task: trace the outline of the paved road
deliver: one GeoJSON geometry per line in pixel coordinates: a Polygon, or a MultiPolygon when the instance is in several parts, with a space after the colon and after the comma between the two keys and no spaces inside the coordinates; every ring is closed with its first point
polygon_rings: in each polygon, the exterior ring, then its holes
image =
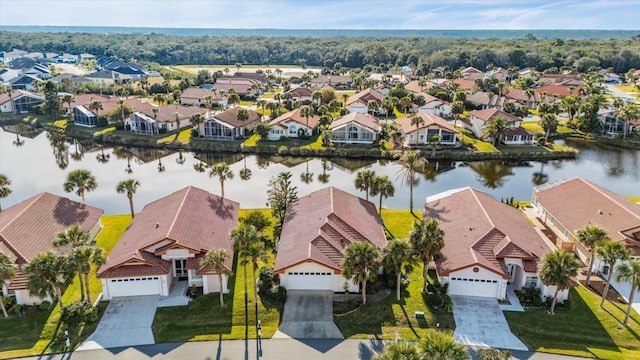
{"type": "MultiPolygon", "coordinates": [[[[49,355],[40,357],[22,358],[32,360],[69,360],[100,360],[123,359],[131,360],[164,359],[214,360],[251,360],[256,359],[255,341],[248,341],[248,352],[245,352],[245,342],[241,340],[235,341],[213,341],[148,345],[128,348],[104,349],[89,350],[63,354],[49,355]]],[[[382,350],[383,344],[378,340],[327,340],[313,339],[307,340],[283,339],[262,340],[262,356],[259,360],[273,360],[294,359],[315,360],[323,359],[338,360],[370,360],[374,354],[382,350]]],[[[518,351],[514,351],[514,359],[523,360],[581,360],[582,358],[518,351]]]]}

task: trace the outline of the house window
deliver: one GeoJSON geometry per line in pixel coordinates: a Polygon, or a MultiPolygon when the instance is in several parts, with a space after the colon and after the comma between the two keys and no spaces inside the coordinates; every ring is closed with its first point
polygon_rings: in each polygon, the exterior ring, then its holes
{"type": "Polygon", "coordinates": [[[515,142],[519,140],[519,136],[515,135],[513,136],[512,137],[512,141],[515,142]]]}
{"type": "Polygon", "coordinates": [[[455,138],[455,135],[452,133],[443,131],[441,137],[441,141],[444,142],[453,142],[455,138]]]}
{"type": "Polygon", "coordinates": [[[420,134],[419,137],[419,141],[422,141],[420,142],[424,141],[424,134],[420,134]]]}
{"type": "Polygon", "coordinates": [[[414,134],[410,134],[409,137],[409,139],[412,139],[410,140],[414,139],[414,134]]]}
{"type": "Polygon", "coordinates": [[[358,138],[358,128],[354,126],[350,126],[348,130],[348,138],[352,140],[357,140],[358,138]]]}
{"type": "Polygon", "coordinates": [[[297,127],[295,125],[291,125],[289,128],[289,134],[292,135],[296,135],[297,133],[297,127]]]}
{"type": "Polygon", "coordinates": [[[196,270],[190,270],[191,275],[191,279],[196,280],[202,279],[202,275],[198,275],[196,272],[196,270]]]}
{"type": "Polygon", "coordinates": [[[536,276],[526,276],[525,283],[524,287],[529,288],[534,287],[536,286],[538,281],[538,277],[536,276]]]}
{"type": "Polygon", "coordinates": [[[555,218],[554,217],[550,217],[550,220],[549,221],[551,225],[553,225],[555,221],[555,218]]]}

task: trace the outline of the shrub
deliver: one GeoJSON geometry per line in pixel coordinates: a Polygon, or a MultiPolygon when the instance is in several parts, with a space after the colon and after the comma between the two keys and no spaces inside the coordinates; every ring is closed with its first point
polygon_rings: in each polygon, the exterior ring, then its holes
{"type": "Polygon", "coordinates": [[[158,131],[159,134],[163,134],[167,133],[167,129],[165,128],[160,128],[158,131]]]}
{"type": "Polygon", "coordinates": [[[504,350],[504,351],[496,349],[490,348],[480,348],[477,352],[479,360],[507,360],[511,359],[512,354],[510,351],[504,350]]]}
{"type": "Polygon", "coordinates": [[[2,299],[3,302],[6,310],[10,308],[14,305],[16,304],[16,298],[12,296],[3,296],[2,299]]]}
{"type": "Polygon", "coordinates": [[[14,314],[18,314],[21,310],[21,305],[17,304],[14,304],[6,310],[10,313],[14,314]]]}
{"type": "Polygon", "coordinates": [[[259,269],[258,290],[260,294],[267,295],[269,291],[273,288],[275,282],[274,280],[278,275],[274,273],[273,268],[263,267],[259,269]]]}
{"type": "Polygon", "coordinates": [[[76,302],[62,308],[61,313],[61,320],[67,327],[72,328],[78,328],[81,324],[94,322],[98,319],[97,308],[86,302],[82,301],[80,302],[76,302]]]}
{"type": "Polygon", "coordinates": [[[51,303],[49,301],[45,300],[38,305],[38,308],[42,311],[46,311],[50,309],[51,305],[51,303]]]}
{"type": "Polygon", "coordinates": [[[522,306],[527,307],[540,307],[544,306],[541,296],[541,292],[539,288],[533,287],[526,287],[516,293],[517,296],[522,306]]]}
{"type": "Polygon", "coordinates": [[[442,306],[444,301],[443,300],[441,296],[435,293],[431,293],[428,298],[430,303],[435,307],[439,307],[442,306]]]}

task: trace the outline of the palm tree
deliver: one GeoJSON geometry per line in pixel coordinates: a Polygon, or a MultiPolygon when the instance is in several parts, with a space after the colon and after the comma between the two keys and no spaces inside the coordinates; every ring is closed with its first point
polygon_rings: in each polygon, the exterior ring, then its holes
{"type": "Polygon", "coordinates": [[[600,227],[596,225],[589,225],[584,228],[578,231],[576,237],[591,253],[587,275],[585,285],[589,285],[591,274],[593,269],[593,265],[595,256],[595,248],[599,245],[608,240],[610,240],[606,231],[600,227]]]}
{"type": "Polygon", "coordinates": [[[630,121],[636,120],[640,118],[640,107],[636,104],[632,102],[628,102],[620,109],[619,114],[623,119],[625,121],[623,134],[623,138],[626,138],[630,121]]]}
{"type": "Polygon", "coordinates": [[[301,173],[300,177],[301,181],[305,183],[306,184],[310,184],[313,180],[313,176],[314,174],[309,171],[309,160],[304,164],[306,165],[305,172],[301,173]]]}
{"type": "Polygon", "coordinates": [[[61,101],[62,103],[66,103],[68,106],[68,111],[71,115],[72,114],[71,109],[71,102],[72,104],[75,100],[74,96],[71,94],[66,94],[62,97],[61,101]]]}
{"type": "Polygon", "coordinates": [[[595,253],[602,258],[603,261],[609,265],[608,275],[604,291],[603,292],[600,306],[602,309],[608,292],[615,268],[615,264],[618,260],[623,261],[627,260],[631,253],[626,249],[624,241],[613,241],[609,240],[602,243],[595,248],[595,253]]]}
{"type": "Polygon", "coordinates": [[[234,175],[233,171],[229,167],[226,163],[221,162],[213,166],[210,171],[210,177],[216,176],[219,178],[221,190],[221,197],[224,198],[224,182],[229,179],[233,179],[234,175]]]}
{"type": "Polygon", "coordinates": [[[416,127],[416,138],[415,143],[418,144],[418,130],[420,126],[425,124],[425,123],[424,119],[420,116],[413,116],[415,117],[411,118],[411,125],[416,127]]]}
{"type": "MultiPolygon", "coordinates": [[[[10,189],[11,181],[7,176],[7,175],[0,173],[0,199],[3,199],[9,196],[12,192],[11,187],[10,189]]],[[[0,209],[1,211],[1,206],[0,209]]]]}
{"type": "Polygon", "coordinates": [[[67,257],[50,251],[49,252],[41,253],[35,256],[25,267],[25,272],[28,278],[27,287],[30,294],[43,298],[48,296],[53,300],[59,300],[61,309],[64,305],[62,299],[62,293],[61,289],[69,282],[73,274],[70,272],[69,261],[67,257]]]}
{"type": "Polygon", "coordinates": [[[258,99],[256,103],[257,107],[261,109],[261,115],[264,116],[265,112],[265,108],[267,104],[267,101],[263,99],[258,99]]]}
{"type": "Polygon", "coordinates": [[[153,96],[153,101],[157,103],[160,107],[161,106],[165,103],[166,99],[165,95],[161,94],[158,93],[153,96]]]}
{"type": "Polygon", "coordinates": [[[464,102],[460,101],[454,101],[451,105],[451,113],[455,116],[454,119],[454,127],[457,127],[457,121],[462,113],[463,113],[465,109],[464,102]]]}
{"type": "Polygon", "coordinates": [[[78,169],[68,173],[67,178],[63,185],[64,191],[69,193],[76,189],[76,194],[81,197],[83,204],[85,203],[85,192],[90,192],[96,189],[98,185],[96,179],[89,170],[85,169],[78,169]]]}
{"type": "Polygon", "coordinates": [[[631,289],[628,300],[628,306],[625,317],[624,323],[625,327],[627,325],[634,299],[635,294],[640,287],[640,259],[636,259],[630,261],[626,263],[621,264],[618,268],[618,274],[616,278],[617,281],[629,281],[631,284],[631,289]]]}
{"type": "Polygon", "coordinates": [[[178,131],[176,134],[176,140],[177,140],[180,130],[180,122],[181,116],[179,112],[173,112],[172,114],[172,118],[174,119],[176,126],[176,130],[178,131]]]}
{"type": "Polygon", "coordinates": [[[557,250],[544,256],[539,265],[538,273],[543,284],[556,287],[549,313],[553,315],[559,292],[568,288],[569,284],[570,278],[576,276],[580,266],[573,254],[562,250],[557,250]]]}
{"type": "MultiPolygon", "coordinates": [[[[230,237],[234,242],[234,247],[240,259],[243,266],[244,274],[244,288],[245,310],[245,338],[248,339],[248,304],[247,265],[249,261],[248,254],[244,249],[246,249],[252,244],[260,242],[260,235],[253,226],[241,223],[234,229],[230,232],[230,237]]],[[[257,297],[256,300],[256,307],[257,305],[257,297]]],[[[257,310],[256,315],[257,317],[257,310]]]]}
{"type": "Polygon", "coordinates": [[[132,220],[135,216],[134,209],[133,196],[136,192],[139,186],[141,185],[139,181],[134,179],[129,179],[118,182],[116,188],[117,193],[122,194],[126,194],[129,201],[132,220]]]}
{"type": "Polygon", "coordinates": [[[492,138],[492,143],[495,147],[499,144],[501,139],[509,128],[509,124],[507,119],[501,116],[495,116],[487,120],[484,125],[482,129],[481,136],[485,139],[492,138]]]}
{"type": "Polygon", "coordinates": [[[210,113],[212,110],[212,105],[214,101],[214,97],[211,95],[206,95],[204,98],[206,104],[209,111],[210,113]]]}
{"type": "Polygon", "coordinates": [[[424,337],[419,340],[417,346],[420,359],[429,360],[466,360],[470,358],[466,348],[463,344],[456,343],[451,332],[429,331],[424,337]]]}
{"type": "Polygon", "coordinates": [[[309,130],[309,117],[313,116],[314,114],[314,109],[309,106],[304,106],[300,108],[300,115],[306,118],[306,127],[305,131],[308,137],[310,135],[309,130]]]}
{"type": "Polygon", "coordinates": [[[250,180],[252,176],[252,172],[251,169],[247,168],[246,163],[246,156],[243,156],[243,170],[242,168],[239,172],[239,176],[241,179],[242,180],[246,181],[250,180]]]}
{"type": "Polygon", "coordinates": [[[567,112],[570,125],[573,121],[575,115],[580,107],[580,98],[577,96],[568,96],[562,99],[560,104],[563,109],[567,112]]]}
{"type": "Polygon", "coordinates": [[[384,268],[389,271],[396,274],[396,297],[398,301],[401,299],[401,281],[403,272],[411,272],[415,263],[415,258],[414,253],[409,243],[405,240],[397,239],[393,239],[388,242],[383,250],[383,260],[384,268]]]}
{"type": "Polygon", "coordinates": [[[99,163],[104,164],[108,162],[110,158],[110,154],[105,154],[104,151],[104,147],[102,146],[100,146],[100,153],[96,155],[96,159],[99,163]]]}
{"type": "Polygon", "coordinates": [[[427,161],[424,157],[422,157],[419,150],[413,150],[404,152],[399,162],[402,167],[399,171],[398,176],[410,184],[410,211],[413,215],[413,187],[415,180],[415,173],[423,169],[427,161]]]}
{"type": "MultiPolygon", "coordinates": [[[[11,260],[7,255],[0,251],[0,290],[4,287],[6,281],[12,279],[15,275],[15,266],[11,260]]],[[[0,299],[0,308],[1,308],[5,318],[9,316],[8,315],[4,305],[4,292],[0,299]]]]}
{"type": "MultiPolygon", "coordinates": [[[[68,259],[71,267],[77,271],[81,286],[81,291],[86,292],[87,303],[92,304],[91,296],[89,272],[90,273],[92,264],[98,267],[106,263],[106,257],[102,248],[92,246],[82,245],[84,246],[74,247],[68,259]],[[82,284],[84,277],[84,287],[82,284]],[[84,276],[80,276],[81,273],[84,276]]],[[[86,299],[84,292],[82,295],[82,300],[86,299]]]]}
{"type": "Polygon", "coordinates": [[[548,142],[548,138],[551,132],[555,132],[557,128],[558,124],[555,114],[552,114],[548,113],[550,114],[545,114],[541,116],[540,121],[540,125],[545,131],[545,143],[548,142]]]}
{"type": "Polygon", "coordinates": [[[420,360],[420,357],[418,355],[417,348],[414,343],[404,340],[397,340],[393,342],[385,345],[383,353],[380,353],[373,357],[373,360],[420,360]]]}
{"type": "Polygon", "coordinates": [[[374,113],[378,108],[378,102],[375,100],[369,100],[367,103],[367,108],[371,113],[372,117],[374,114],[374,113]]]}
{"type": "Polygon", "coordinates": [[[395,189],[392,182],[388,176],[382,176],[380,177],[376,176],[372,184],[370,192],[371,196],[380,195],[379,202],[379,214],[381,217],[382,204],[383,198],[387,198],[395,195],[395,189]]]}
{"type": "Polygon", "coordinates": [[[345,249],[342,274],[347,279],[357,283],[362,283],[361,294],[362,292],[362,304],[366,304],[366,287],[367,283],[370,279],[374,279],[377,274],[379,266],[379,253],[376,247],[371,243],[367,241],[359,241],[349,245],[345,249]]]}
{"type": "Polygon", "coordinates": [[[444,231],[440,228],[437,220],[433,219],[418,219],[414,221],[413,228],[409,235],[409,242],[417,258],[423,262],[423,291],[426,291],[428,280],[428,270],[430,261],[441,251],[444,246],[444,231]]]}
{"type": "Polygon", "coordinates": [[[347,101],[349,98],[349,94],[345,93],[344,92],[341,96],[343,100],[343,106],[345,109],[347,105],[347,101]]]}
{"type": "MultiPolygon", "coordinates": [[[[53,246],[57,248],[70,245],[74,249],[79,247],[91,245],[91,235],[86,231],[82,229],[76,224],[65,231],[58,233],[56,237],[53,241],[53,246]]],[[[83,274],[82,269],[78,266],[72,266],[77,272],[81,293],[81,300],[84,301],[85,297],[85,292],[82,274],[83,274]]],[[[76,264],[73,260],[71,264],[76,264]]]]}
{"type": "Polygon", "coordinates": [[[371,188],[374,180],[376,176],[375,172],[371,170],[364,170],[360,171],[356,174],[356,178],[354,182],[356,190],[365,191],[365,197],[366,201],[369,201],[369,197],[371,188]]]}
{"type": "Polygon", "coordinates": [[[103,104],[99,101],[92,101],[88,106],[89,110],[92,110],[96,115],[96,124],[98,124],[99,120],[99,111],[102,110],[103,110],[103,104]]]}
{"type": "Polygon", "coordinates": [[[219,294],[220,306],[224,308],[223,287],[223,280],[222,275],[231,271],[224,265],[229,255],[225,249],[213,249],[206,253],[204,257],[201,262],[201,266],[212,269],[218,276],[220,290],[219,294]]]}

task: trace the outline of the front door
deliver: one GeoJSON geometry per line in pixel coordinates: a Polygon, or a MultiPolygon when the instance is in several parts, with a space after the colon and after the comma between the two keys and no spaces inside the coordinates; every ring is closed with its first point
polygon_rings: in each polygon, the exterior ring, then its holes
{"type": "Polygon", "coordinates": [[[186,260],[187,259],[177,259],[175,260],[174,261],[174,276],[177,277],[187,277],[186,260]]]}

